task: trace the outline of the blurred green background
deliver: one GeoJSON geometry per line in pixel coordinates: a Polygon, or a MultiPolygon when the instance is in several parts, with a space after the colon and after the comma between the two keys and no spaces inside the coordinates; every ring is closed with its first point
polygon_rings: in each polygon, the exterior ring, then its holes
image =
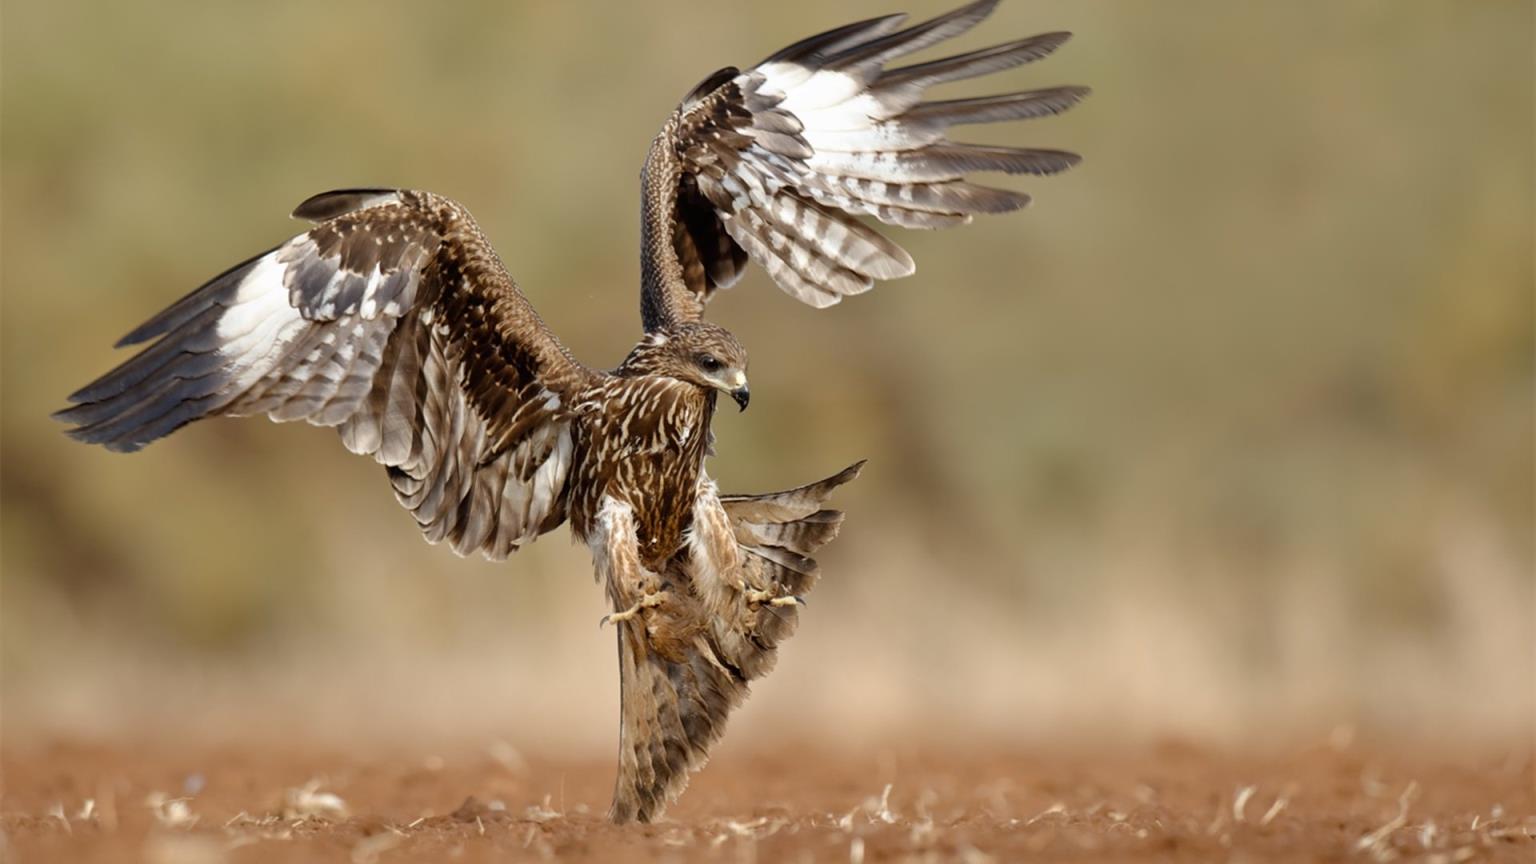
{"type": "MultiPolygon", "coordinates": [[[[1533,15],[1530,2],[1081,3],[1009,2],[957,51],[1060,28],[1078,37],[1050,61],[944,90],[939,98],[1071,83],[1097,93],[1067,117],[962,131],[964,137],[1080,150],[1085,164],[1063,177],[1014,184],[1036,195],[1032,210],[945,233],[899,233],[920,271],[821,314],[792,302],[755,271],[711,309],[753,352],[753,408],[720,417],[714,473],[728,490],[763,491],[815,479],[867,455],[870,469],[838,499],[851,514],[796,638],[735,724],[737,740],[785,723],[824,724],[847,737],[918,730],[1004,737],[1103,732],[1242,740],[1343,727],[1438,736],[1530,729],[1536,686],[1533,574],[1533,15]]],[[[283,215],[312,192],[357,184],[430,188],[467,203],[552,328],[589,364],[615,365],[637,336],[637,174],[649,139],[680,96],[717,66],[749,63],[808,33],[892,9],[883,0],[616,4],[111,3],[7,0],[3,31],[3,691],[8,736],[254,725],[316,734],[437,730],[506,735],[526,746],[611,747],[617,700],[612,645],[585,552],[557,533],[500,566],[425,545],[373,462],[348,456],[327,430],[241,419],[202,423],[129,458],[70,443],[48,416],[71,390],[118,362],[111,341],[204,279],[297,230],[283,215]]]]}

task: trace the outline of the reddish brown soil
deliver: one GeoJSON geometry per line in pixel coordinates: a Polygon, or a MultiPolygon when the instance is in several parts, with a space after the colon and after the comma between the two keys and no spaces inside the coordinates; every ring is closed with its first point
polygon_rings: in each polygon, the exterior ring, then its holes
{"type": "Polygon", "coordinates": [[[507,750],[468,750],[438,758],[399,752],[318,752],[297,746],[131,747],[60,743],[5,752],[0,859],[27,862],[147,861],[156,864],[223,862],[521,861],[553,858],[580,861],[889,861],[1148,861],[1317,860],[1531,861],[1536,858],[1536,806],[1530,754],[1486,759],[1439,758],[1409,750],[1393,755],[1315,748],[1271,757],[1232,757],[1185,745],[1166,745],[1128,756],[1085,751],[936,754],[876,750],[847,755],[821,751],[716,758],[658,825],[614,827],[602,819],[612,779],[608,762],[527,761],[507,750]],[[155,794],[186,801],[148,806],[155,794]],[[307,799],[299,790],[317,780],[307,799]]]}

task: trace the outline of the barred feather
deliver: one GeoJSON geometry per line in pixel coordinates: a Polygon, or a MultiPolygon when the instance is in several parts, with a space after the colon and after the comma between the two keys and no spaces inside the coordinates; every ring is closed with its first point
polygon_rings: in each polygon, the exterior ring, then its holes
{"type": "Polygon", "coordinates": [[[923,63],[886,70],[887,63],[968,31],[993,11],[996,0],[979,1],[901,30],[902,15],[871,19],[804,39],[747,70],[722,69],[693,89],[664,127],[651,150],[644,173],[642,311],[648,333],[678,321],[697,320],[712,293],[730,282],[708,275],[720,268],[738,276],[742,254],[760,264],[784,291],[813,306],[828,306],[879,281],[909,275],[914,269],[906,253],[853,218],[864,214],[898,227],[937,228],[965,224],[976,214],[1009,212],[1027,205],[1027,194],[974,185],[963,179],[970,173],[1052,174],[1074,166],[1079,157],[1067,152],[954,143],[946,135],[953,126],[1040,118],[1066,111],[1088,94],[1087,87],[1056,87],[980,98],[922,101],[926,87],[1019,66],[1047,56],[1067,40],[1069,33],[1053,33],[923,63]],[[881,250],[879,258],[849,262],[847,255],[862,253],[842,243],[850,237],[881,250]],[[729,248],[698,241],[701,236],[735,240],[729,248]],[[688,231],[669,230],[667,224],[686,223],[688,231]]]}
{"type": "Polygon", "coordinates": [[[429,541],[450,540],[456,552],[501,557],[564,519],[564,483],[570,465],[571,435],[562,400],[571,405],[593,374],[575,364],[536,318],[462,207],[424,193],[371,189],[326,193],[300,204],[295,215],[321,220],[313,229],[218,276],[129,333],[119,344],[155,342],[69,399],[76,405],[57,413],[74,438],[115,450],[134,451],[188,423],[210,416],[264,414],[273,420],[337,426],[348,450],[371,455],[387,467],[398,498],[414,515],[429,541]]]}

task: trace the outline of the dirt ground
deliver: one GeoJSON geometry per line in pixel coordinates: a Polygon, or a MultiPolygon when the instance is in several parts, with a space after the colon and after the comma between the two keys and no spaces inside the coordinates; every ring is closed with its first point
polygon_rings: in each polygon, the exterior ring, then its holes
{"type": "Polygon", "coordinates": [[[56,742],[32,747],[8,746],[5,758],[0,859],[21,862],[143,861],[158,864],[231,862],[582,861],[1200,861],[1309,860],[1530,861],[1536,858],[1536,805],[1530,752],[1479,759],[1437,759],[1413,750],[1368,753],[1351,747],[1316,746],[1263,757],[1239,757],[1175,742],[1115,756],[1083,748],[945,754],[871,747],[851,755],[813,749],[715,758],[661,823],[617,828],[602,819],[612,780],[612,764],[526,757],[502,742],[445,753],[317,751],[294,745],[134,746],[56,742]]]}

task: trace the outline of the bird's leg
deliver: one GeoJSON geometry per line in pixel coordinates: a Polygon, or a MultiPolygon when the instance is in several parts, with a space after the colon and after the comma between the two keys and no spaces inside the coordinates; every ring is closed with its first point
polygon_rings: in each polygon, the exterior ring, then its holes
{"type": "Polygon", "coordinates": [[[615,608],[629,602],[627,607],[604,616],[600,621],[600,626],[611,623],[615,624],[634,619],[644,610],[659,607],[665,602],[667,596],[655,574],[645,569],[637,559],[611,571],[615,578],[610,583],[610,592],[615,608]],[[629,601],[636,593],[640,594],[637,600],[629,601]]]}
{"type": "Polygon", "coordinates": [[[783,595],[770,591],[758,589],[750,585],[744,580],[738,580],[737,587],[749,604],[764,604],[777,607],[787,606],[804,605],[804,599],[797,595],[783,595]]]}
{"type": "Polygon", "coordinates": [[[600,621],[600,625],[612,623],[617,623],[633,619],[644,609],[654,608],[663,604],[665,599],[661,591],[652,591],[643,594],[641,598],[625,610],[605,615],[600,621]]]}
{"type": "Polygon", "coordinates": [[[633,520],[628,506],[610,505],[605,508],[600,519],[600,532],[591,540],[595,562],[606,587],[614,612],[601,618],[600,625],[634,620],[642,611],[663,605],[667,597],[662,587],[660,578],[645,567],[641,559],[633,520]]]}

